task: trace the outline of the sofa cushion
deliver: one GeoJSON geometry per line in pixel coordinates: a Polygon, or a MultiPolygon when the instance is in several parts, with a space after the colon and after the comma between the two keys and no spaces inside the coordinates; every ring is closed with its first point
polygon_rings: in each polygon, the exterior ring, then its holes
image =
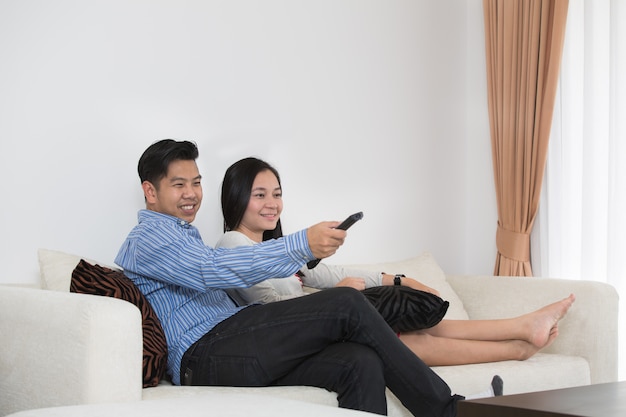
{"type": "Polygon", "coordinates": [[[455,319],[460,320],[469,319],[462,302],[454,290],[447,281],[445,274],[430,252],[425,252],[418,256],[403,260],[392,262],[373,264],[368,264],[350,265],[354,268],[377,271],[383,271],[390,274],[403,274],[439,291],[440,297],[449,302],[449,306],[444,319],[455,319]]]}
{"type": "Polygon", "coordinates": [[[139,308],[142,316],[143,351],[143,387],[153,387],[157,385],[165,373],[167,356],[167,347],[165,335],[160,322],[149,302],[131,281],[121,272],[97,265],[93,265],[81,259],[71,274],[70,291],[78,293],[97,295],[117,298],[130,302],[139,308]]]}
{"type": "Polygon", "coordinates": [[[464,395],[470,395],[479,393],[478,387],[487,387],[494,374],[501,376],[504,382],[504,395],[509,395],[529,392],[550,390],[590,384],[590,364],[584,357],[559,354],[540,353],[524,361],[515,360],[452,366],[437,366],[432,368],[450,387],[453,393],[464,395]]]}

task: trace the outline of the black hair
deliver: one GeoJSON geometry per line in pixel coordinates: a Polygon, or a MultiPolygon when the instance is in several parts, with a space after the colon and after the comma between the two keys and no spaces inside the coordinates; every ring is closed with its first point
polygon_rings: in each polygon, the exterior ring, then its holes
{"type": "Polygon", "coordinates": [[[173,162],[179,160],[197,160],[199,152],[195,143],[188,141],[178,141],[171,139],[164,139],[156,142],[147,148],[139,159],[138,168],[138,172],[141,182],[148,181],[158,188],[158,182],[167,175],[169,165],[173,162]]]}
{"type": "MultiPolygon", "coordinates": [[[[268,163],[257,158],[250,157],[239,160],[227,169],[222,182],[221,195],[221,204],[224,221],[224,232],[234,230],[239,226],[242,220],[250,199],[252,187],[256,176],[261,172],[269,170],[275,175],[280,186],[280,177],[277,170],[268,163]]],[[[280,237],[282,236],[282,228],[279,218],[276,228],[272,230],[265,231],[263,235],[263,240],[267,240],[280,237]]]]}

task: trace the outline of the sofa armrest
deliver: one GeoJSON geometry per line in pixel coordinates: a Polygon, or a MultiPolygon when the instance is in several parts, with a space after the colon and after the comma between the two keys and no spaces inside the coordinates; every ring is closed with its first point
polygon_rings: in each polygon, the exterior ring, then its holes
{"type": "Polygon", "coordinates": [[[5,415],[19,410],[53,406],[136,400],[142,400],[142,349],[141,316],[139,311],[133,304],[113,298],[34,289],[0,286],[0,338],[2,345],[0,356],[0,415],[5,415]]]}
{"type": "Polygon", "coordinates": [[[486,319],[512,317],[520,315],[566,297],[571,293],[575,293],[576,301],[565,317],[559,324],[559,335],[552,345],[545,349],[545,352],[584,357],[589,362],[592,384],[617,381],[618,341],[618,304],[619,298],[616,289],[608,284],[598,282],[561,279],[540,278],[478,276],[447,276],[448,281],[462,301],[470,319],[486,319]]]}

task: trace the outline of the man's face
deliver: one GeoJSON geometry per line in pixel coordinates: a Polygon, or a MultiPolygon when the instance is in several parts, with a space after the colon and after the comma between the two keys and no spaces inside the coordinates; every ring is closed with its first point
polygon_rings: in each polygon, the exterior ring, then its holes
{"type": "Polygon", "coordinates": [[[150,210],[170,215],[184,220],[191,223],[194,219],[201,205],[202,197],[201,175],[200,175],[195,161],[191,160],[176,160],[169,164],[167,175],[160,180],[156,186],[148,181],[144,181],[142,185],[146,199],[146,207],[150,210]]]}

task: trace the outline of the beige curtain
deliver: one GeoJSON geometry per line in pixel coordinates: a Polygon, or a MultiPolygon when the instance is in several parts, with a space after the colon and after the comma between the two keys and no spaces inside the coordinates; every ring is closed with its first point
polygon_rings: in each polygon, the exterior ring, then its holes
{"type": "Polygon", "coordinates": [[[498,209],[498,227],[496,236],[497,254],[494,274],[505,276],[533,276],[530,261],[530,235],[537,212],[545,164],[561,58],[568,4],[568,0],[483,0],[485,21],[488,98],[493,163],[498,209]]]}

